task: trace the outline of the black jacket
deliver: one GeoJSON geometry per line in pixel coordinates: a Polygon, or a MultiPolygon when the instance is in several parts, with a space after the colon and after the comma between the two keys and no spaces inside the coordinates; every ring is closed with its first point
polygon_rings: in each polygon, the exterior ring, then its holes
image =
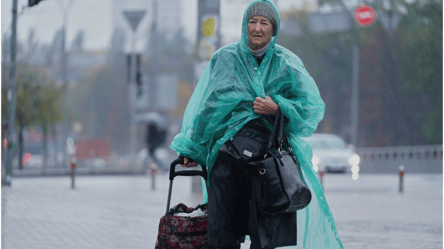
{"type": "MultiPolygon", "coordinates": [[[[261,183],[259,175],[254,166],[250,166],[250,175],[252,191],[249,220],[249,229],[258,229],[255,231],[250,231],[250,233],[257,233],[261,242],[262,248],[271,248],[296,245],[297,224],[296,222],[297,216],[296,212],[292,213],[276,215],[266,214],[260,210],[261,183]]],[[[269,138],[271,133],[260,119],[254,119],[245,125],[234,138],[223,145],[220,150],[220,155],[229,155],[239,160],[250,162],[263,158],[269,138]],[[251,157],[242,153],[246,150],[252,153],[251,157]]],[[[265,117],[269,123],[274,124],[273,117],[265,117]]]]}

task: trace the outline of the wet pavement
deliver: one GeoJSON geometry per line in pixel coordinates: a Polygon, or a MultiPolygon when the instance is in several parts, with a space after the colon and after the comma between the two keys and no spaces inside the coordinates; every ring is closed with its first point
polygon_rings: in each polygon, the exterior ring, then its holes
{"type": "Polygon", "coordinates": [[[406,175],[404,181],[404,190],[402,194],[399,193],[399,175],[372,175],[362,174],[356,182],[350,178],[339,175],[327,175],[324,180],[325,194],[335,219],[338,233],[345,248],[354,248],[365,249],[376,248],[380,249],[411,248],[436,249],[443,248],[443,179],[441,174],[406,175]]]}
{"type": "MultiPolygon", "coordinates": [[[[51,177],[13,178],[12,187],[2,187],[2,249],[54,249],[58,248],[69,249],[129,249],[154,248],[157,232],[159,219],[165,213],[169,180],[167,174],[156,176],[156,190],[152,190],[151,176],[114,175],[110,176],[80,176],[76,178],[76,189],[71,189],[70,177],[51,177]]],[[[404,181],[405,185],[404,194],[398,193],[398,175],[361,175],[358,180],[352,180],[350,175],[328,174],[323,181],[327,199],[333,213],[338,231],[345,248],[355,249],[378,248],[425,248],[430,249],[443,247],[442,175],[407,175],[404,181]]],[[[182,202],[190,206],[196,205],[202,202],[201,195],[191,193],[191,179],[187,177],[178,177],[174,182],[172,205],[182,202]]],[[[246,243],[242,248],[249,248],[246,243]]]]}

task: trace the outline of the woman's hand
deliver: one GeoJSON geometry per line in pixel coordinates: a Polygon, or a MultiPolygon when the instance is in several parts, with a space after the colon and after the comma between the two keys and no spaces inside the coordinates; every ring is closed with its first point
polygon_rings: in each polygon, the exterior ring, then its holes
{"type": "Polygon", "coordinates": [[[265,99],[258,97],[257,97],[253,103],[253,106],[255,113],[263,115],[273,115],[275,116],[278,110],[278,106],[269,96],[265,96],[265,99]]]}
{"type": "Polygon", "coordinates": [[[184,157],[184,164],[181,165],[181,166],[189,168],[192,167],[197,167],[198,165],[198,163],[191,160],[186,157],[184,157]]]}

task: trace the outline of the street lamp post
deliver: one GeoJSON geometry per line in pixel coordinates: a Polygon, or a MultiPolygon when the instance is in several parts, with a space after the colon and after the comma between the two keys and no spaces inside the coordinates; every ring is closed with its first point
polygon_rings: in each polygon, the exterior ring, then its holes
{"type": "Polygon", "coordinates": [[[137,128],[134,119],[136,112],[136,104],[137,102],[135,96],[137,95],[136,82],[136,49],[137,35],[136,30],[133,30],[131,37],[131,47],[130,58],[132,67],[130,68],[131,82],[130,80],[129,93],[130,115],[131,124],[130,122],[130,162],[133,168],[135,164],[136,146],[136,130],[137,128]]]}
{"type": "Polygon", "coordinates": [[[141,20],[144,16],[146,11],[144,10],[135,10],[133,11],[123,11],[122,15],[123,14],[127,20],[132,29],[131,45],[131,49],[129,59],[129,96],[130,120],[130,147],[131,163],[134,167],[135,163],[136,137],[136,124],[134,119],[136,112],[136,76],[136,63],[137,33],[137,29],[139,24],[141,20]]]}
{"type": "MultiPolygon", "coordinates": [[[[62,26],[62,39],[61,62],[61,73],[63,89],[63,93],[64,105],[67,109],[67,91],[68,87],[67,70],[67,63],[66,42],[67,18],[68,12],[70,8],[75,0],[70,0],[66,6],[63,4],[63,0],[56,1],[58,2],[63,21],[62,26]]],[[[63,122],[62,135],[62,153],[64,158],[62,167],[68,165],[67,161],[68,162],[65,149],[65,142],[67,139],[69,129],[67,120],[66,115],[63,122]]]]}
{"type": "Polygon", "coordinates": [[[12,19],[11,50],[11,61],[9,75],[9,85],[7,97],[8,105],[7,113],[8,115],[7,143],[7,150],[5,160],[5,176],[3,180],[3,185],[11,186],[12,170],[12,161],[14,156],[16,139],[14,125],[15,120],[16,98],[16,47],[17,25],[17,0],[13,0],[12,13],[12,19]]]}
{"type": "MultiPolygon", "coordinates": [[[[350,141],[353,146],[358,147],[358,136],[359,132],[358,128],[359,124],[359,72],[360,62],[359,57],[360,51],[358,31],[355,25],[352,25],[351,29],[352,31],[353,46],[352,55],[352,78],[351,83],[352,87],[351,98],[350,135],[350,141]]],[[[354,17],[347,8],[343,0],[337,0],[344,12],[348,14],[353,24],[354,17]]]]}
{"type": "Polygon", "coordinates": [[[150,45],[152,49],[151,63],[150,72],[150,77],[149,82],[150,86],[149,97],[149,109],[153,112],[157,111],[156,104],[156,81],[158,68],[157,47],[157,33],[158,5],[157,0],[154,0],[153,5],[153,10],[154,10],[150,36],[151,40],[150,45]]]}

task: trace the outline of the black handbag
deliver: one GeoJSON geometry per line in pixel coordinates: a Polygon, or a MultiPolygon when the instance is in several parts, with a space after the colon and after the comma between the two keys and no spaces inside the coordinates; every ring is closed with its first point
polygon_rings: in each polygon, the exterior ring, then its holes
{"type": "Polygon", "coordinates": [[[246,162],[252,162],[262,160],[267,150],[267,143],[272,132],[265,127],[260,119],[254,119],[249,122],[237,133],[235,137],[229,140],[220,147],[219,153],[227,154],[239,160],[246,162]]]}
{"type": "Polygon", "coordinates": [[[256,167],[260,177],[261,185],[261,194],[260,199],[262,211],[269,214],[279,214],[293,212],[304,208],[310,203],[312,196],[310,191],[303,179],[301,170],[297,158],[293,153],[284,132],[284,117],[278,108],[273,130],[269,140],[267,151],[263,159],[253,163],[256,167]]]}

